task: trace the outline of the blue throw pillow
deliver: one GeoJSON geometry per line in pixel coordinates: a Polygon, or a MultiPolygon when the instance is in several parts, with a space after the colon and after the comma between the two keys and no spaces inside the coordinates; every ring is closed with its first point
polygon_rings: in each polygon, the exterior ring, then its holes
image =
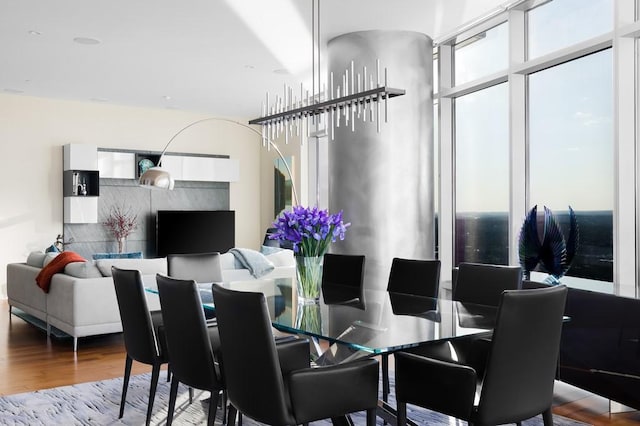
{"type": "Polygon", "coordinates": [[[114,253],[97,253],[93,254],[93,260],[106,259],[142,259],[143,255],[141,251],[136,252],[114,253]]]}
{"type": "Polygon", "coordinates": [[[61,251],[54,245],[52,245],[45,249],[45,253],[58,253],[61,251]]]}
{"type": "Polygon", "coordinates": [[[266,256],[275,253],[285,250],[284,248],[273,246],[268,246],[262,245],[260,251],[262,254],[266,256]]]}

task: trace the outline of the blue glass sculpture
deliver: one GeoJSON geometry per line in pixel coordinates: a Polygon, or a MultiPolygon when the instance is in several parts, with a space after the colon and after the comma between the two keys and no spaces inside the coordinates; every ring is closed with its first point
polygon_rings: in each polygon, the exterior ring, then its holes
{"type": "Polygon", "coordinates": [[[579,230],[574,210],[569,205],[569,235],[566,240],[561,229],[551,210],[544,206],[544,215],[539,224],[537,205],[528,212],[521,229],[519,239],[519,257],[520,263],[525,273],[525,279],[529,279],[531,271],[536,270],[550,274],[545,282],[552,284],[558,284],[560,279],[569,269],[577,251],[579,242],[579,230]],[[543,229],[538,229],[541,223],[543,229]]]}

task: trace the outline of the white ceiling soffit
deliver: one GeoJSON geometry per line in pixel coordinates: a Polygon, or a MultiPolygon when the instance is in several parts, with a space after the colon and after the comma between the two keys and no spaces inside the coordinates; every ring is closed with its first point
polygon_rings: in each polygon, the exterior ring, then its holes
{"type": "MultiPolygon", "coordinates": [[[[24,95],[156,108],[173,108],[217,115],[253,118],[259,115],[266,92],[280,93],[285,83],[294,87],[311,80],[311,0],[191,0],[180,2],[172,0],[0,0],[0,93],[15,93],[24,95]]],[[[327,40],[344,33],[374,29],[419,31],[434,37],[446,33],[500,5],[500,0],[321,0],[321,37],[323,47],[327,40]]]]}

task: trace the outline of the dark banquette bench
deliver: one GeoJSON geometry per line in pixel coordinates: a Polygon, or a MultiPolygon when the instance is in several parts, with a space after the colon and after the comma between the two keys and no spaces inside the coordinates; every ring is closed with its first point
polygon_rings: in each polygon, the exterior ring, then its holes
{"type": "MultiPolygon", "coordinates": [[[[563,325],[560,353],[558,379],[562,381],[634,408],[640,409],[640,300],[592,291],[569,288],[566,305],[565,313],[571,319],[563,325]]],[[[523,288],[539,287],[540,283],[524,281],[523,288]]]]}

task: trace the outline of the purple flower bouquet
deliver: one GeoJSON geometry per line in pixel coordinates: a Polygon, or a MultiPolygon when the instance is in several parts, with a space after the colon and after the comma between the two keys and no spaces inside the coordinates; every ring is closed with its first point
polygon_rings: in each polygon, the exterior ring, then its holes
{"type": "Polygon", "coordinates": [[[317,301],[319,297],[319,292],[322,273],[322,261],[324,254],[328,251],[330,244],[338,239],[344,240],[346,229],[351,223],[343,223],[342,212],[331,214],[326,210],[322,210],[317,207],[310,207],[294,206],[291,211],[285,211],[273,224],[276,230],[269,238],[292,242],[296,261],[298,295],[299,301],[317,301]]]}

